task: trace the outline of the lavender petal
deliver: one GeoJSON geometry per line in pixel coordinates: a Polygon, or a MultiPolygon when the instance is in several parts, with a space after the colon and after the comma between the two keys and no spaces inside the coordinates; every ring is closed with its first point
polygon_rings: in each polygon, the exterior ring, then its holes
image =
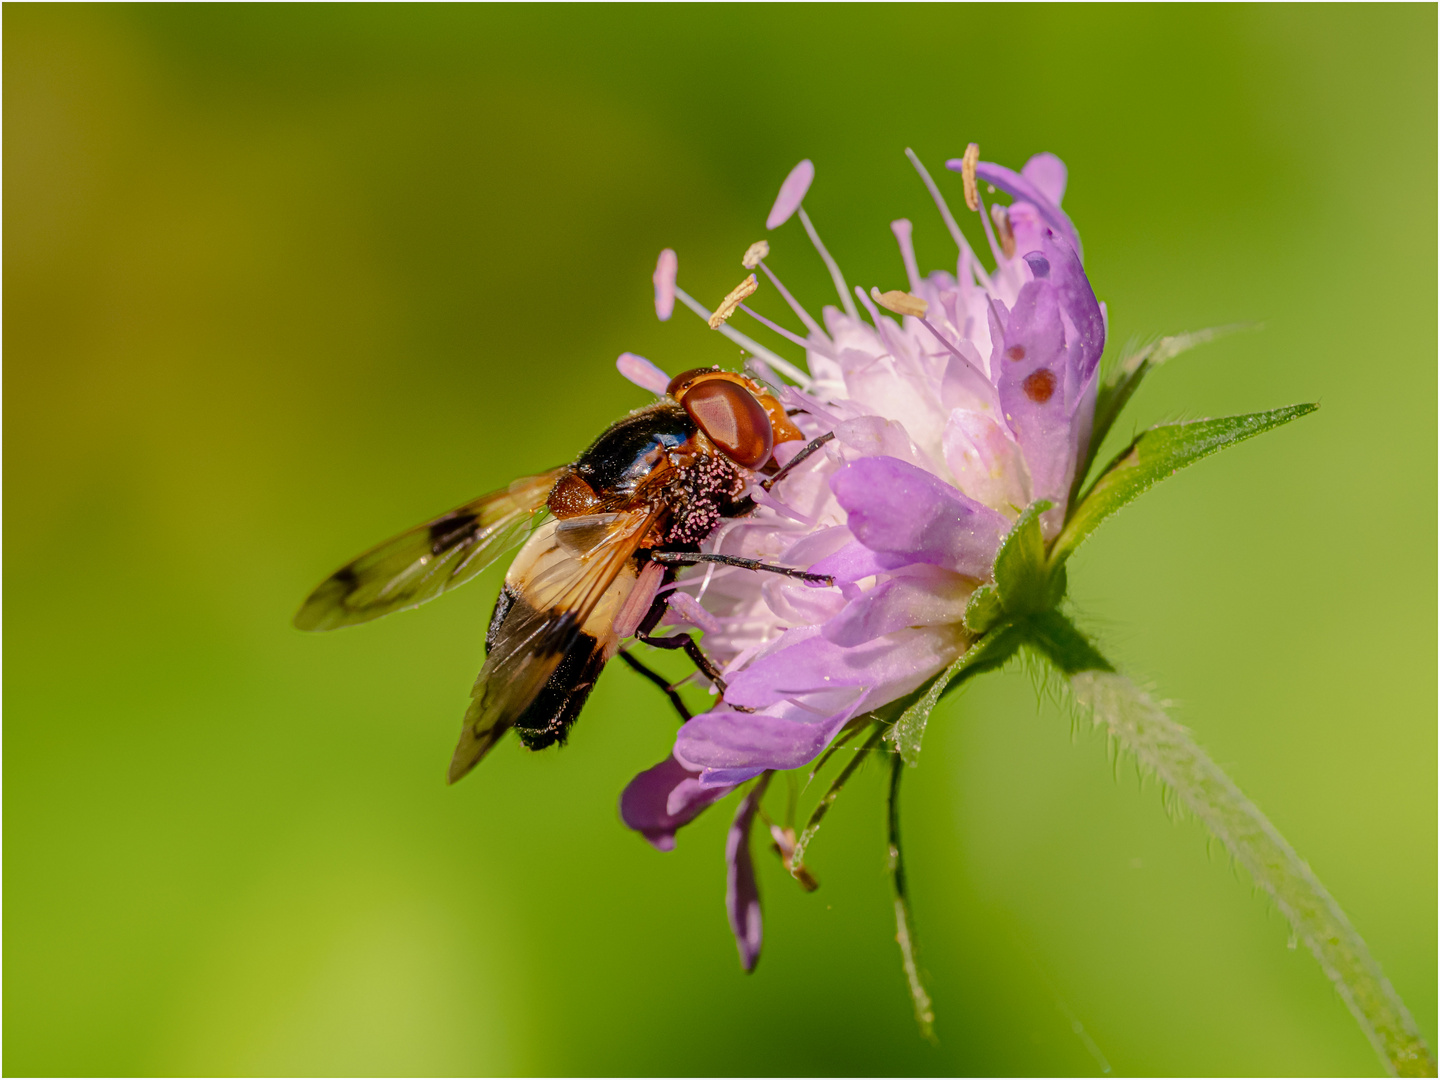
{"type": "Polygon", "coordinates": [[[634,777],[621,795],[619,806],[621,818],[628,827],[639,832],[658,850],[667,851],[674,849],[676,830],[694,819],[700,812],[732,790],[732,786],[701,786],[699,772],[688,769],[673,756],[634,777]]]}

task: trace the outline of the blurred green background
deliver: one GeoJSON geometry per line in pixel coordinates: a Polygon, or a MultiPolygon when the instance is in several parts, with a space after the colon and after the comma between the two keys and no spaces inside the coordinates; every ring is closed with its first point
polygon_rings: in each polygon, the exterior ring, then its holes
{"type": "MultiPolygon", "coordinates": [[[[767,940],[758,972],[742,976],[722,910],[725,803],[660,855],[619,824],[614,803],[627,778],[664,755],[675,725],[658,693],[619,667],[607,674],[566,750],[534,755],[509,742],[458,788],[442,782],[501,571],[432,606],[342,634],[302,636],[288,619],[316,580],[369,544],[523,473],[564,461],[644,395],[613,374],[619,351],[641,352],[671,371],[739,357],[689,315],[654,321],[648,276],[661,246],[678,248],[684,285],[712,303],[734,283],[782,177],[803,156],[819,168],[808,209],[853,282],[892,287],[903,281],[887,222],[910,216],[925,267],[953,265],[953,248],[902,152],[910,144],[935,169],[972,139],[996,162],[1057,151],[1115,348],[1137,338],[1250,319],[1266,328],[1187,355],[1150,379],[1122,427],[1321,400],[1316,416],[1186,472],[1116,520],[1071,566],[1075,612],[1131,674],[1154,686],[1313,866],[1345,907],[1433,1043],[1436,1035],[1436,11],[1434,7],[96,7],[7,5],[4,12],[5,498],[5,1069],[6,1073],[1075,1073],[1328,1074],[1378,1073],[1378,1062],[1314,961],[1193,820],[1179,819],[1022,667],[982,680],[939,713],[906,794],[908,852],[922,953],[938,1009],[938,1047],[917,1038],[899,965],[885,875],[881,769],[862,771],[811,850],[821,891],[803,896],[757,841],[767,940]]],[[[773,265],[813,307],[833,294],[794,222],[773,234],[773,265]]]]}

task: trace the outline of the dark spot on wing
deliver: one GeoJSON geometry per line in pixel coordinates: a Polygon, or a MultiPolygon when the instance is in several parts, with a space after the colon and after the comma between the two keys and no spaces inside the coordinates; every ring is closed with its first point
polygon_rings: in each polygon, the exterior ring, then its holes
{"type": "Polygon", "coordinates": [[[1019,361],[1024,359],[1026,355],[1026,348],[1022,345],[1014,345],[1007,349],[1005,353],[1006,357],[1012,361],[1019,361]]]}
{"type": "Polygon", "coordinates": [[[1039,405],[1048,402],[1053,395],[1056,387],[1056,377],[1049,369],[1041,368],[1033,372],[1022,381],[1022,388],[1028,398],[1039,405]]]}
{"type": "Polygon", "coordinates": [[[436,521],[429,526],[429,536],[432,555],[440,555],[451,549],[474,533],[473,527],[478,518],[475,513],[464,511],[448,515],[436,521]]]}

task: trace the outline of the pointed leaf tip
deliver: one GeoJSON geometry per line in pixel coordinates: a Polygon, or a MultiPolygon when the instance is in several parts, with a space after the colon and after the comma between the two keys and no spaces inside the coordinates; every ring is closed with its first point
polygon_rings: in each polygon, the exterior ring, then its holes
{"type": "Polygon", "coordinates": [[[1319,408],[1319,403],[1304,403],[1258,413],[1155,427],[1144,432],[1112,461],[1084,496],[1052,546],[1050,564],[1058,567],[1103,521],[1156,484],[1182,468],[1231,445],[1286,424],[1319,408]]]}
{"type": "Polygon", "coordinates": [[[804,159],[794,167],[783,182],[779,193],[766,221],[766,229],[773,229],[785,223],[799,207],[814,179],[815,170],[811,159],[804,159]]]}

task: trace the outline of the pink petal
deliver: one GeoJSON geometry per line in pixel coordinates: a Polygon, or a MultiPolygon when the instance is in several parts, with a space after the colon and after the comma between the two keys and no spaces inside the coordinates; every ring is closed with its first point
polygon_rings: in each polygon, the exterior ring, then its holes
{"type": "Polygon", "coordinates": [[[673,249],[666,248],[660,253],[652,279],[655,292],[655,308],[657,316],[661,321],[666,321],[672,316],[674,306],[676,277],[678,270],[678,257],[673,249]]]}
{"type": "Polygon", "coordinates": [[[1061,205],[1068,178],[1068,171],[1063,161],[1057,156],[1047,151],[1032,156],[1021,169],[1021,176],[1032,183],[1043,195],[1057,207],[1061,205]]]}
{"type": "Polygon", "coordinates": [[[805,159],[795,166],[782,184],[779,194],[766,220],[766,229],[774,229],[788,220],[799,207],[813,180],[815,172],[813,164],[809,159],[805,159]]]}
{"type": "Polygon", "coordinates": [[[668,375],[647,359],[636,354],[626,352],[617,357],[616,366],[621,375],[636,385],[659,396],[665,395],[670,379],[668,375]]]}
{"type": "Polygon", "coordinates": [[[672,756],[657,765],[637,775],[626,788],[620,799],[620,815],[628,827],[641,833],[657,850],[668,851],[674,848],[676,830],[693,819],[707,807],[729,792],[730,788],[717,786],[701,788],[697,771],[687,769],[672,756]]]}
{"type": "Polygon", "coordinates": [[[762,780],[743,799],[727,834],[726,855],[727,868],[726,899],[727,912],[744,970],[752,971],[758,959],[763,938],[760,899],[749,845],[751,827],[766,786],[766,780],[762,780]]]}

